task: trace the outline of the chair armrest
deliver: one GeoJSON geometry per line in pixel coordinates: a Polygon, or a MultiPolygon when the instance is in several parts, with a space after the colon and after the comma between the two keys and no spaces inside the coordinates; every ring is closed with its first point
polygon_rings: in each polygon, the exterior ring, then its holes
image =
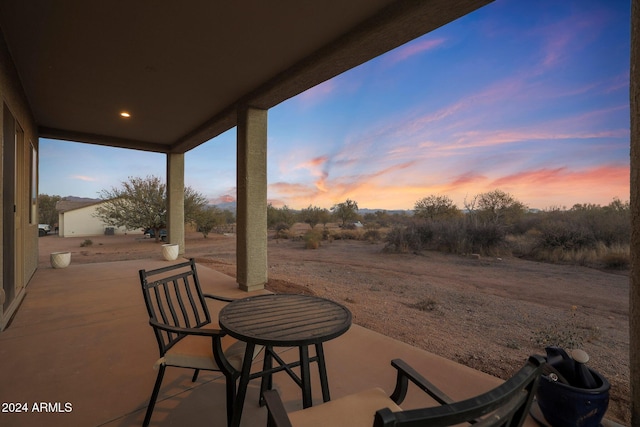
{"type": "Polygon", "coordinates": [[[291,423],[286,412],[279,394],[276,390],[266,390],[263,394],[263,398],[266,404],[268,411],[268,416],[267,427],[292,427],[291,423]]]}
{"type": "Polygon", "coordinates": [[[203,294],[204,297],[220,301],[227,302],[231,302],[236,300],[237,299],[211,294],[203,294]]]}
{"type": "Polygon", "coordinates": [[[401,359],[395,359],[391,361],[392,366],[397,369],[397,375],[396,386],[390,398],[398,404],[402,403],[406,395],[408,387],[408,379],[438,402],[441,404],[450,404],[455,402],[448,396],[401,359]]]}
{"type": "Polygon", "coordinates": [[[163,330],[165,331],[182,335],[190,335],[209,336],[213,337],[217,336],[221,337],[227,334],[220,329],[208,328],[184,328],[167,325],[158,322],[150,318],[149,323],[152,327],[163,330]]]}

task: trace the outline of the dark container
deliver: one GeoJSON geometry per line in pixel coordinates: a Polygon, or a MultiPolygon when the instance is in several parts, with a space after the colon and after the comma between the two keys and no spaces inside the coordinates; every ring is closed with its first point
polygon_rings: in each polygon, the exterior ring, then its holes
{"type": "Polygon", "coordinates": [[[599,427],[608,407],[610,384],[604,376],[589,367],[588,369],[596,383],[596,387],[587,389],[574,386],[553,380],[547,375],[542,376],[536,396],[540,409],[546,420],[552,427],[599,427]]]}

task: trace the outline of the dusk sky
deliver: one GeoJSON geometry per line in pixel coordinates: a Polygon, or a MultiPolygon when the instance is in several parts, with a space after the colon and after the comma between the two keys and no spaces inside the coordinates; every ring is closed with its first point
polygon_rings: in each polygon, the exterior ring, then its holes
{"type": "MultiPolygon", "coordinates": [[[[360,208],[383,209],[412,209],[417,200],[435,194],[448,196],[462,209],[465,198],[496,189],[506,191],[531,208],[570,207],[576,203],[610,204],[614,197],[629,201],[629,94],[630,0],[546,0],[527,2],[520,0],[497,0],[492,4],[341,75],[271,109],[268,124],[268,200],[278,207],[304,208],[310,205],[328,208],[347,199],[356,200],[360,208]]],[[[97,198],[100,190],[118,187],[131,176],[165,176],[166,155],[44,139],[40,139],[40,194],[97,198]]],[[[185,154],[185,183],[215,203],[235,199],[235,128],[185,154]]]]}

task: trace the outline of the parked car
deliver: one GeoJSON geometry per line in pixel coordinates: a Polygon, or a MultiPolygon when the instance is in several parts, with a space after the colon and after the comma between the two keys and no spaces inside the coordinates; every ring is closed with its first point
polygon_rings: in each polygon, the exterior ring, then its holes
{"type": "MultiPolygon", "coordinates": [[[[160,238],[163,242],[167,240],[167,230],[165,229],[160,229],[159,234],[160,238]]],[[[155,233],[154,229],[150,228],[149,228],[144,231],[144,234],[149,236],[149,238],[155,238],[155,233]]]]}
{"type": "Polygon", "coordinates": [[[44,236],[48,234],[51,230],[51,228],[49,224],[40,224],[38,225],[39,231],[39,236],[44,236]]]}

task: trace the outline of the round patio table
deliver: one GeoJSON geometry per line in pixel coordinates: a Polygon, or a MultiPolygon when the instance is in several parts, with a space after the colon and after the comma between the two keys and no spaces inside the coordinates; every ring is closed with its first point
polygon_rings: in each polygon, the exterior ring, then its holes
{"type": "Polygon", "coordinates": [[[317,362],[323,397],[325,402],[330,400],[323,346],[323,342],[333,339],[345,333],[351,326],[352,314],[346,307],[326,299],[307,295],[273,294],[245,298],[231,302],[220,311],[219,318],[220,327],[231,336],[247,343],[236,399],[234,403],[232,426],[239,426],[248,384],[251,379],[262,377],[261,390],[261,405],[263,392],[272,387],[272,374],[284,370],[302,389],[304,409],[312,405],[309,362],[317,362]],[[273,351],[273,347],[298,347],[300,360],[289,363],[283,361],[280,356],[273,351]],[[256,345],[263,345],[265,349],[263,368],[261,371],[251,374],[252,357],[256,345]],[[309,358],[309,345],[315,345],[316,355],[309,358]],[[300,377],[291,368],[300,367],[300,377]],[[274,358],[279,366],[273,367],[274,358]]]}

